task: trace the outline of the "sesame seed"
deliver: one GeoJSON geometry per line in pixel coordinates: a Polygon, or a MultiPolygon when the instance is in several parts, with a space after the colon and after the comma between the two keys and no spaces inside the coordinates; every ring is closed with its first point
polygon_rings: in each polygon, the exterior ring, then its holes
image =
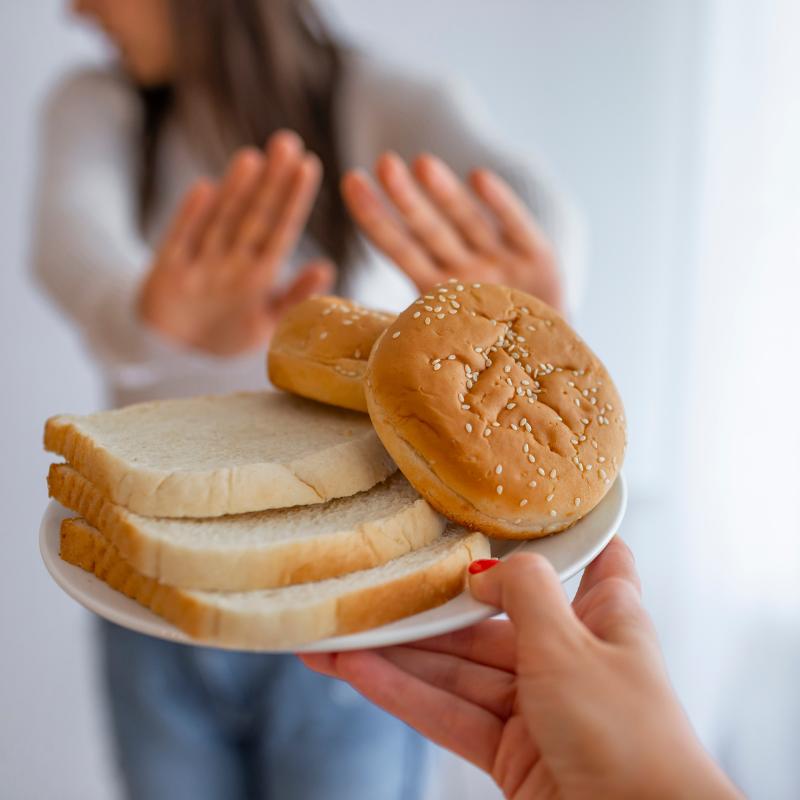
{"type": "Polygon", "coordinates": [[[550,477],[551,479],[555,479],[557,477],[557,473],[556,469],[552,469],[550,473],[550,477]]]}
{"type": "Polygon", "coordinates": [[[511,410],[516,407],[516,404],[514,403],[510,403],[506,404],[506,410],[511,410]]]}
{"type": "Polygon", "coordinates": [[[500,423],[496,421],[494,421],[491,423],[492,427],[496,427],[496,428],[500,427],[500,423]]]}
{"type": "Polygon", "coordinates": [[[604,463],[606,460],[607,459],[603,456],[598,456],[598,460],[600,463],[604,463]]]}
{"type": "Polygon", "coordinates": [[[520,507],[525,507],[523,506],[527,505],[528,501],[527,499],[523,498],[519,503],[520,507]]]}
{"type": "Polygon", "coordinates": [[[487,427],[487,428],[484,429],[483,434],[486,438],[487,437],[491,435],[491,429],[487,427]]]}
{"type": "Polygon", "coordinates": [[[535,463],[536,460],[534,455],[530,454],[528,456],[528,461],[531,463],[535,463]]]}
{"type": "Polygon", "coordinates": [[[414,311],[413,318],[415,319],[419,318],[421,316],[421,312],[420,311],[416,311],[415,313],[414,311]]]}
{"type": "Polygon", "coordinates": [[[326,316],[332,313],[333,309],[331,308],[326,308],[322,313],[323,316],[326,316]]]}
{"type": "Polygon", "coordinates": [[[346,319],[342,321],[342,324],[347,326],[352,325],[352,320],[346,319]]]}
{"type": "Polygon", "coordinates": [[[554,517],[557,516],[557,513],[555,509],[553,509],[550,511],[550,515],[554,517]]]}
{"type": "Polygon", "coordinates": [[[430,317],[426,317],[424,323],[425,321],[425,325],[429,325],[431,324],[431,320],[430,317]]]}
{"type": "Polygon", "coordinates": [[[496,488],[496,491],[498,495],[501,495],[503,492],[503,487],[502,485],[498,485],[496,488]]]}
{"type": "Polygon", "coordinates": [[[576,506],[580,506],[581,502],[581,498],[580,497],[576,497],[574,500],[575,507],[576,506]]]}
{"type": "Polygon", "coordinates": [[[518,431],[519,429],[519,425],[515,425],[512,421],[511,426],[511,430],[514,431],[518,431]]]}
{"type": "Polygon", "coordinates": [[[552,493],[546,496],[546,502],[550,502],[553,500],[554,496],[554,494],[552,493]]]}
{"type": "Polygon", "coordinates": [[[453,354],[449,354],[451,355],[448,355],[447,360],[455,360],[456,358],[457,357],[453,354]]]}
{"type": "Polygon", "coordinates": [[[397,331],[392,334],[392,338],[395,339],[399,338],[399,337],[401,333],[400,331],[397,331]]]}
{"type": "Polygon", "coordinates": [[[495,473],[497,474],[501,474],[503,470],[503,469],[502,465],[498,464],[495,469],[495,473]]]}
{"type": "Polygon", "coordinates": [[[438,319],[444,319],[445,315],[444,313],[439,313],[436,315],[438,319]]]}
{"type": "Polygon", "coordinates": [[[479,283],[474,283],[473,285],[472,283],[472,288],[478,289],[482,285],[479,283]]]}
{"type": "Polygon", "coordinates": [[[471,423],[467,422],[465,426],[467,433],[471,433],[473,429],[471,423]]]}
{"type": "Polygon", "coordinates": [[[511,369],[511,367],[510,365],[506,365],[504,368],[504,372],[506,373],[510,373],[511,369]]]}
{"type": "Polygon", "coordinates": [[[523,446],[523,452],[527,454],[529,451],[529,445],[526,441],[523,446]]]}
{"type": "Polygon", "coordinates": [[[461,407],[463,411],[464,410],[470,410],[471,406],[469,404],[463,403],[461,407]]]}
{"type": "Polygon", "coordinates": [[[580,407],[580,400],[577,398],[576,397],[574,401],[576,406],[580,407]]]}
{"type": "Polygon", "coordinates": [[[586,464],[586,470],[589,471],[593,468],[593,466],[592,464],[588,464],[587,466],[586,464]]]}
{"type": "Polygon", "coordinates": [[[474,347],[475,352],[480,353],[484,352],[483,351],[483,348],[479,346],[475,346],[477,347],[474,347]]]}
{"type": "Polygon", "coordinates": [[[464,287],[462,284],[458,284],[456,287],[457,291],[464,291],[464,287]]]}
{"type": "Polygon", "coordinates": [[[440,369],[441,369],[441,364],[439,363],[433,365],[433,370],[436,371],[440,369]]]}
{"type": "Polygon", "coordinates": [[[607,476],[607,474],[605,470],[601,468],[600,470],[599,468],[599,474],[604,480],[607,476]]]}
{"type": "Polygon", "coordinates": [[[433,308],[429,305],[425,305],[424,308],[426,311],[431,312],[433,311],[433,308]]]}
{"type": "Polygon", "coordinates": [[[433,308],[434,313],[435,312],[441,312],[442,308],[442,306],[440,305],[438,305],[433,308]]]}
{"type": "Polygon", "coordinates": [[[541,476],[545,476],[546,474],[545,470],[541,467],[538,468],[538,472],[541,476]]]}
{"type": "Polygon", "coordinates": [[[570,441],[573,445],[578,445],[578,440],[575,438],[571,438],[570,441]]]}
{"type": "Polygon", "coordinates": [[[328,333],[327,331],[323,331],[319,336],[320,340],[323,340],[327,338],[328,337],[328,333]]]}

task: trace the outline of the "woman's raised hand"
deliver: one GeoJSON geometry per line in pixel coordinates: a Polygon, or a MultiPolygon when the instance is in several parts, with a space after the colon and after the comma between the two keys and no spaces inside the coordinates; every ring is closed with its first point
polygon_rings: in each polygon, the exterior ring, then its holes
{"type": "Polygon", "coordinates": [[[532,555],[512,556],[507,562],[476,562],[475,567],[492,567],[470,577],[470,587],[475,598],[506,611],[510,620],[491,620],[465,630],[408,645],[381,650],[301,656],[310,668],[347,681],[358,691],[429,738],[489,772],[509,799],[574,798],[597,800],[625,798],[702,798],[717,800],[741,797],[700,746],[670,687],[651,622],[640,604],[639,582],[629,549],[616,538],[586,571],[571,608],[554,571],[544,558],[532,555]]]}
{"type": "Polygon", "coordinates": [[[146,323],[172,341],[218,355],[235,355],[263,344],[268,339],[283,309],[311,294],[327,290],[334,279],[334,266],[324,261],[308,263],[289,287],[278,292],[274,284],[280,267],[296,246],[315,200],[321,175],[319,158],[305,150],[300,138],[288,131],[280,131],[271,137],[264,153],[254,149],[244,149],[235,156],[219,185],[201,179],[187,194],[143,284],[139,300],[139,314],[146,323]]]}
{"type": "Polygon", "coordinates": [[[422,293],[438,282],[454,277],[460,280],[503,283],[530,292],[557,308],[561,307],[561,288],[553,250],[529,211],[506,183],[490,170],[480,169],[471,172],[468,187],[440,160],[427,154],[417,158],[410,169],[398,155],[388,152],[378,159],[374,170],[382,192],[363,170],[350,171],[343,179],[342,192],[351,214],[372,242],[406,272],[422,293]]]}

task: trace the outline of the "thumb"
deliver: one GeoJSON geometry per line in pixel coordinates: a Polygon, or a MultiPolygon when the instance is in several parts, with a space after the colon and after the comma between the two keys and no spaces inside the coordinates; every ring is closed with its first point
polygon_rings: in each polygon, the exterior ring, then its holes
{"type": "Polygon", "coordinates": [[[501,609],[508,615],[516,630],[518,657],[531,656],[535,664],[549,663],[569,655],[577,642],[580,632],[580,626],[570,606],[557,574],[547,559],[537,554],[515,554],[508,559],[478,573],[470,575],[469,583],[473,596],[480,601],[501,609]]]}
{"type": "Polygon", "coordinates": [[[273,306],[278,315],[282,314],[292,306],[313,295],[328,292],[333,286],[336,275],[336,268],[331,261],[324,259],[317,259],[306,264],[298,275],[288,287],[273,298],[273,306]]]}

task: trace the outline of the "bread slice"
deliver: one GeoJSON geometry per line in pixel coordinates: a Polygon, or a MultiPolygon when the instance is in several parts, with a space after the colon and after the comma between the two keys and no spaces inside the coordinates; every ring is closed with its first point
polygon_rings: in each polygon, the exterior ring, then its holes
{"type": "Polygon", "coordinates": [[[243,593],[215,593],[177,589],[144,576],[127,563],[113,544],[82,519],[67,519],[61,525],[61,558],[90,572],[202,642],[234,648],[263,650],[293,647],[325,638],[368,629],[440,605],[464,589],[467,566],[472,560],[489,556],[489,542],[482,534],[451,527],[434,543],[377,567],[318,582],[243,593]]]}
{"type": "Polygon", "coordinates": [[[142,515],[170,517],[210,517],[317,503],[367,490],[389,476],[397,468],[386,453],[366,416],[280,393],[258,392],[149,402],[85,416],[60,415],[49,419],[45,429],[45,449],[61,454],[109,499],[142,515]]]}
{"type": "Polygon", "coordinates": [[[227,591],[244,591],[320,580],[379,565],[432,542],[442,533],[445,523],[399,473],[366,492],[324,504],[204,519],[176,519],[144,517],[106,499],[91,482],[67,464],[52,464],[48,477],[49,495],[99,529],[134,569],[146,576],[177,587],[227,591]]]}

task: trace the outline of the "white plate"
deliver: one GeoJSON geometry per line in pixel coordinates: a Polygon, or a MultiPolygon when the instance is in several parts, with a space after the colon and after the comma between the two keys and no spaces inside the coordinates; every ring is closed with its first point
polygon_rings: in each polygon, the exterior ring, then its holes
{"type": "MultiPolygon", "coordinates": [[[[40,529],[40,550],[46,567],[57,584],[81,605],[114,623],[142,633],[180,643],[203,645],[123,594],[112,589],[93,575],[62,560],[59,556],[60,520],[75,515],[52,500],[43,517],[40,529]]],[[[626,509],[627,495],[625,484],[621,474],[603,501],[588,515],[567,531],[552,537],[524,542],[492,540],[493,556],[504,558],[514,552],[537,552],[546,557],[553,565],[563,582],[578,573],[600,553],[618,529],[626,509]]],[[[381,627],[354,634],[331,638],[301,647],[292,648],[291,652],[330,652],[388,646],[429,637],[467,627],[497,614],[497,610],[476,601],[465,592],[444,605],[381,627]]]]}

